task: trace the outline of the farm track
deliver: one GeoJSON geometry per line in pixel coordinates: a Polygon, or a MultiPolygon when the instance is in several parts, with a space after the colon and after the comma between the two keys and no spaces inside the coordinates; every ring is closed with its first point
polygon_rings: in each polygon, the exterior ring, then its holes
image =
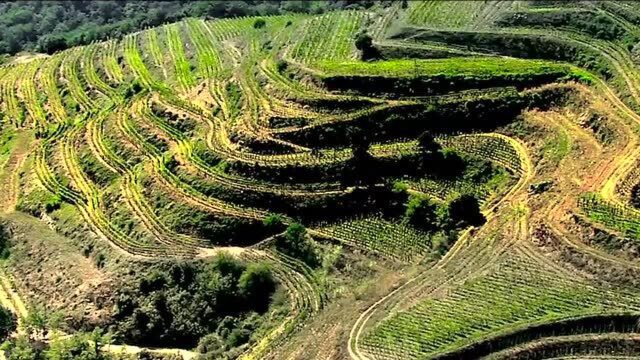
{"type": "MultiPolygon", "coordinates": [[[[469,277],[476,271],[482,271],[478,267],[474,267],[474,262],[484,261],[485,266],[490,266],[491,260],[497,258],[514,244],[510,241],[505,242],[493,249],[487,246],[482,250],[477,248],[472,260],[458,254],[468,250],[468,242],[474,241],[470,234],[471,230],[467,229],[460,237],[451,250],[433,268],[434,275],[429,270],[409,280],[369,307],[360,316],[351,330],[348,342],[348,350],[352,359],[369,359],[360,349],[358,342],[368,322],[377,310],[382,307],[390,308],[389,312],[393,314],[395,306],[418,294],[427,295],[436,291],[442,286],[446,286],[450,281],[464,281],[465,277],[461,273],[465,272],[469,277]],[[446,271],[446,275],[442,271],[453,259],[457,260],[458,269],[446,271]],[[484,255],[483,250],[490,253],[484,255]],[[438,285],[429,281],[435,281],[438,285]]],[[[533,175],[530,159],[524,147],[515,142],[524,170],[517,183],[502,199],[485,211],[489,223],[479,231],[487,232],[493,219],[497,218],[494,211],[504,204],[514,199],[527,183],[533,175]]],[[[473,234],[477,238],[483,237],[479,234],[473,234]]]]}
{"type": "MultiPolygon", "coordinates": [[[[603,197],[623,206],[625,201],[617,196],[616,186],[627,176],[633,176],[634,166],[639,156],[636,131],[638,123],[638,115],[619,99],[612,89],[603,81],[596,79],[595,89],[602,95],[621,119],[620,128],[625,129],[629,140],[621,150],[617,153],[612,161],[606,164],[606,169],[594,172],[590,183],[582,184],[582,188],[599,188],[603,197]]],[[[348,342],[349,355],[354,359],[373,359],[359,347],[359,341],[369,320],[373,317],[377,309],[385,308],[387,319],[399,310],[392,304],[401,304],[416,288],[420,288],[419,282],[431,284],[441,280],[426,279],[423,273],[403,284],[365,310],[352,328],[348,342]]],[[[567,198],[566,201],[558,201],[556,206],[544,217],[545,221],[563,241],[574,247],[595,257],[628,267],[637,268],[637,264],[623,260],[584,245],[554,224],[560,224],[571,201],[567,198]]],[[[638,101],[638,86],[636,70],[618,49],[604,46],[596,46],[578,41],[582,45],[589,47],[605,54],[606,58],[612,63],[625,81],[634,100],[638,101]]],[[[528,239],[530,230],[526,220],[529,215],[523,215],[521,219],[519,240],[513,245],[548,269],[564,276],[571,276],[572,272],[548,259],[528,239]]],[[[467,233],[465,233],[435,268],[448,269],[446,277],[456,278],[462,283],[466,277],[460,273],[452,275],[447,266],[450,262],[466,265],[481,273],[483,268],[468,262],[462,255],[463,244],[467,243],[467,233]]],[[[558,123],[560,127],[567,128],[570,134],[578,134],[582,140],[595,148],[597,152],[602,152],[602,146],[589,134],[570,123],[558,123]]],[[[510,193],[501,200],[506,201],[518,194],[510,193]]],[[[477,257],[484,257],[478,248],[474,248],[477,257]]],[[[482,263],[489,264],[495,259],[483,259],[482,263]]],[[[490,220],[479,232],[492,225],[490,220]]],[[[420,297],[428,297],[429,292],[420,297]]],[[[483,237],[479,233],[475,237],[483,237]]],[[[392,355],[386,352],[386,356],[392,355]]]]}

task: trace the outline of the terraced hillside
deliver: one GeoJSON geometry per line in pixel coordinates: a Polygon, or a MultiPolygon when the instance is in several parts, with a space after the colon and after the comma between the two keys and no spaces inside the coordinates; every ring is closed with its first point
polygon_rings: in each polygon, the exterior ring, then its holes
{"type": "Polygon", "coordinates": [[[178,353],[185,357],[263,359],[384,359],[559,358],[579,356],[640,357],[640,293],[637,273],[640,269],[640,71],[640,8],[632,1],[413,1],[374,5],[370,10],[218,20],[191,19],[46,56],[19,57],[0,67],[0,198],[9,239],[0,280],[0,300],[23,320],[40,309],[64,315],[66,333],[99,327],[113,332],[116,343],[185,350],[155,349],[157,353],[178,353]],[[247,290],[248,276],[267,273],[274,278],[275,287],[256,294],[247,290]],[[233,297],[213,296],[232,281],[239,281],[233,297]],[[192,309],[194,302],[207,300],[213,309],[192,309]],[[177,311],[190,312],[190,323],[182,323],[177,311]]]}

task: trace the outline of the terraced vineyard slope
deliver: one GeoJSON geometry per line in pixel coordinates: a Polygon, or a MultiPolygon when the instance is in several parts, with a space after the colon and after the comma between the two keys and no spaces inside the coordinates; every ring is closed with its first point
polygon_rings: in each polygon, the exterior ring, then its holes
{"type": "MultiPolygon", "coordinates": [[[[573,356],[640,356],[640,295],[638,277],[640,266],[640,71],[640,7],[626,1],[412,1],[378,2],[366,10],[225,19],[191,18],[47,56],[17,56],[0,67],[0,190],[2,247],[0,299],[26,325],[39,315],[52,319],[40,329],[28,326],[16,337],[45,338],[45,349],[56,349],[56,334],[98,329],[116,344],[104,349],[138,354],[146,346],[159,356],[259,359],[384,359],[561,358],[573,356]]],[[[3,354],[17,353],[19,341],[8,342],[3,354]]]]}

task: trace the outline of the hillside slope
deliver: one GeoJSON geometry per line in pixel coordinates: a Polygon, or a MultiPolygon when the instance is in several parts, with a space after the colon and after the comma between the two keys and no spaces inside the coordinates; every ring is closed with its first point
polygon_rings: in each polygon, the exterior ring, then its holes
{"type": "Polygon", "coordinates": [[[424,1],[315,15],[288,15],[217,20],[190,19],[46,56],[20,57],[0,68],[0,196],[9,240],[2,263],[7,277],[29,311],[63,315],[62,331],[71,333],[99,328],[111,331],[117,344],[192,350],[205,358],[294,359],[554,358],[578,355],[639,356],[637,328],[640,305],[638,289],[639,179],[640,88],[636,55],[640,34],[637,7],[629,2],[424,1]]]}

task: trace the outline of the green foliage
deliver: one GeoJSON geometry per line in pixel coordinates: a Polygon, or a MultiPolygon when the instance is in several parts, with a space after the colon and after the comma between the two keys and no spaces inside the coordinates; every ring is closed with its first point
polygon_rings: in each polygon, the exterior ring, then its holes
{"type": "Polygon", "coordinates": [[[16,360],[113,360],[118,358],[110,353],[104,352],[101,347],[111,342],[111,335],[105,335],[98,329],[90,333],[77,333],[68,337],[58,338],[54,337],[47,343],[32,340],[25,336],[19,336],[4,343],[0,348],[8,354],[7,359],[16,360]]]}
{"type": "Polygon", "coordinates": [[[56,194],[54,194],[49,197],[44,204],[45,212],[49,213],[55,210],[59,209],[62,202],[60,195],[56,194]]]}
{"type": "Polygon", "coordinates": [[[355,45],[358,50],[363,51],[370,49],[372,46],[372,40],[371,36],[365,33],[358,33],[355,40],[355,45]]]}
{"type": "MultiPolygon", "coordinates": [[[[9,334],[13,332],[16,328],[17,324],[17,320],[15,315],[8,309],[4,307],[0,307],[0,339],[6,339],[9,334]]],[[[2,235],[0,232],[0,241],[2,241],[2,235]]]]}
{"type": "Polygon", "coordinates": [[[253,26],[256,29],[260,29],[265,27],[266,26],[266,22],[263,18],[259,18],[254,21],[253,26]]]}
{"type": "MultiPolygon", "coordinates": [[[[10,252],[10,234],[8,230],[7,232],[6,225],[2,222],[0,222],[0,259],[5,259],[9,256],[10,252]]],[[[1,330],[0,333],[0,338],[2,337],[1,334],[1,330]]]]}
{"type": "Polygon", "coordinates": [[[438,227],[438,221],[436,213],[437,213],[438,205],[436,204],[427,197],[411,195],[406,206],[404,217],[404,220],[416,227],[426,231],[431,231],[438,227]]]}
{"type": "Polygon", "coordinates": [[[470,226],[478,226],[484,224],[486,221],[485,217],[482,215],[478,201],[473,195],[464,194],[451,201],[449,205],[449,214],[452,220],[461,227],[470,226]]]}
{"type": "Polygon", "coordinates": [[[49,360],[103,360],[112,359],[113,356],[102,351],[102,346],[106,343],[110,342],[110,337],[101,335],[101,331],[97,330],[89,334],[77,334],[69,338],[65,338],[53,341],[50,345],[49,349],[45,352],[45,358],[49,360]]]}
{"type": "Polygon", "coordinates": [[[282,73],[283,72],[288,68],[288,64],[285,60],[281,59],[279,59],[276,64],[276,69],[277,67],[278,72],[282,73]]]}
{"type": "Polygon", "coordinates": [[[0,348],[0,350],[7,353],[7,360],[44,360],[46,359],[42,349],[38,348],[32,344],[26,336],[20,336],[15,339],[8,341],[4,342],[0,348]]]}
{"type": "Polygon", "coordinates": [[[392,188],[394,192],[402,193],[407,191],[408,189],[408,185],[405,183],[401,181],[395,181],[393,184],[393,188],[392,188]]]}
{"type": "Polygon", "coordinates": [[[570,74],[573,70],[569,65],[543,60],[533,60],[512,58],[490,57],[453,57],[444,59],[403,59],[368,62],[348,61],[322,61],[315,65],[328,76],[343,75],[363,75],[397,77],[433,76],[438,75],[450,77],[465,77],[488,78],[498,77],[535,75],[561,73],[570,74]]]}
{"type": "Polygon", "coordinates": [[[129,99],[135,95],[141,92],[143,89],[142,85],[137,81],[132,81],[129,85],[125,87],[122,94],[125,99],[129,99]]]}
{"type": "Polygon", "coordinates": [[[141,278],[138,284],[120,292],[116,304],[115,326],[118,335],[133,343],[151,346],[176,347],[188,348],[195,346],[198,339],[208,334],[217,333],[224,339],[240,324],[235,321],[240,321],[252,313],[263,313],[268,309],[271,296],[275,290],[276,284],[269,267],[264,264],[246,264],[225,253],[219,253],[208,263],[179,263],[157,267],[141,278]],[[227,332],[221,332],[219,325],[221,321],[227,317],[234,319],[227,332]]]}
{"type": "Polygon", "coordinates": [[[249,303],[254,305],[254,310],[261,313],[266,311],[268,307],[270,295],[274,293],[275,289],[275,280],[273,276],[269,265],[257,263],[259,264],[249,264],[238,280],[238,289],[241,296],[249,303]]]}
{"type": "Polygon", "coordinates": [[[314,247],[309,240],[306,229],[304,226],[298,223],[292,223],[286,230],[284,235],[277,237],[275,245],[278,250],[288,255],[302,260],[310,266],[314,267],[319,264],[319,259],[314,247]]]}
{"type": "Polygon", "coordinates": [[[263,223],[268,229],[272,230],[276,230],[282,228],[284,225],[282,216],[278,214],[270,214],[263,220],[263,223]]]}
{"type": "Polygon", "coordinates": [[[30,310],[22,325],[26,333],[32,338],[39,339],[46,337],[51,331],[60,330],[64,325],[64,321],[61,312],[47,312],[42,306],[38,306],[30,310]]]}
{"type": "Polygon", "coordinates": [[[361,51],[361,57],[364,61],[375,57],[377,53],[373,45],[373,39],[369,34],[365,33],[360,33],[356,35],[355,42],[355,48],[361,51]]]}
{"type": "Polygon", "coordinates": [[[320,1],[284,1],[275,3],[271,1],[235,1],[228,3],[215,1],[207,2],[188,2],[171,0],[169,1],[125,1],[71,2],[63,4],[56,2],[7,2],[0,4],[0,52],[13,54],[25,50],[51,53],[75,46],[88,44],[110,38],[120,38],[129,33],[170,22],[174,22],[187,17],[206,17],[210,18],[254,16],[259,15],[274,15],[291,12],[316,13],[344,8],[365,8],[373,3],[352,4],[348,2],[320,1]]]}

